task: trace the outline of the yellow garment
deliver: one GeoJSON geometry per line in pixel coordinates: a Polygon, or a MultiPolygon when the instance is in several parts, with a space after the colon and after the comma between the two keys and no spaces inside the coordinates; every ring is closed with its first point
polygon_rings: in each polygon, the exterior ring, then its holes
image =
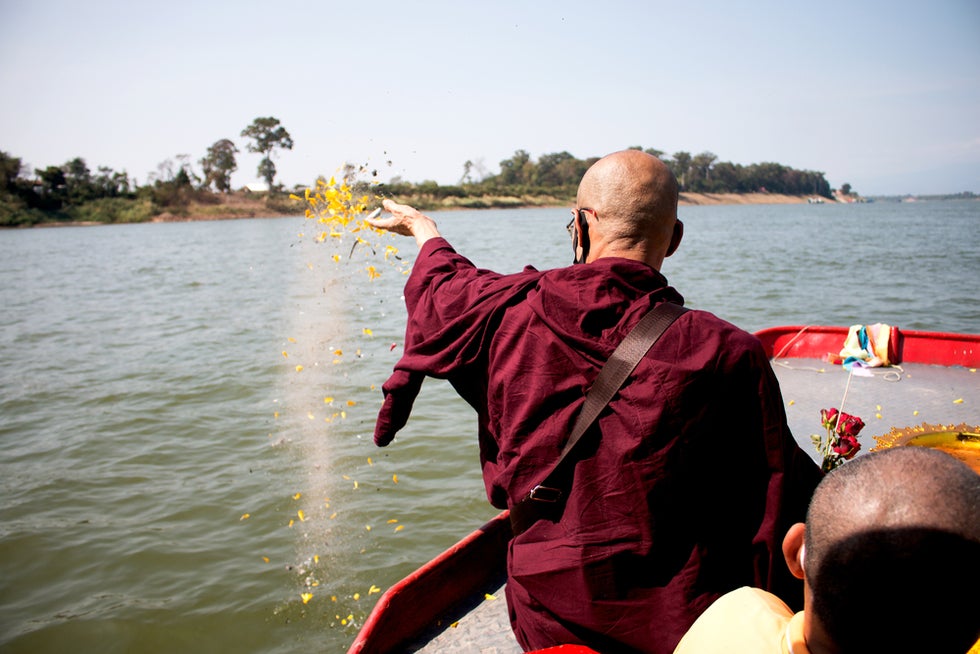
{"type": "Polygon", "coordinates": [[[698,618],[674,650],[675,654],[809,654],[803,635],[804,612],[793,614],[792,610],[776,596],[758,588],[742,587],[719,598],[698,618]]]}

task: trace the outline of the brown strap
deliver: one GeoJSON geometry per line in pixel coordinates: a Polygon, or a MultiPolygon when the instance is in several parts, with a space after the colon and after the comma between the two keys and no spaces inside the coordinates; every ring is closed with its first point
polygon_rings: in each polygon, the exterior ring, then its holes
{"type": "Polygon", "coordinates": [[[639,362],[668,327],[687,309],[671,302],[662,302],[649,311],[623,340],[600,371],[594,383],[586,395],[585,402],[559,457],[539,483],[511,508],[510,517],[514,537],[524,532],[550,508],[554,508],[563,498],[564,492],[553,480],[561,465],[580,441],[585,433],[622,386],[639,362]]]}

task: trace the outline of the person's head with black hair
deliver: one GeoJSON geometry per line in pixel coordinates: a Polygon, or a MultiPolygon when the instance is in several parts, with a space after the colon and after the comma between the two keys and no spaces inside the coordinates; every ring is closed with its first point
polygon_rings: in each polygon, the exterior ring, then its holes
{"type": "Polygon", "coordinates": [[[980,636],[980,498],[980,476],[968,466],[939,451],[918,447],[900,447],[861,456],[828,473],[813,495],[805,524],[793,525],[782,546],[791,571],[806,582],[804,635],[811,652],[897,651],[964,654],[980,636]]]}

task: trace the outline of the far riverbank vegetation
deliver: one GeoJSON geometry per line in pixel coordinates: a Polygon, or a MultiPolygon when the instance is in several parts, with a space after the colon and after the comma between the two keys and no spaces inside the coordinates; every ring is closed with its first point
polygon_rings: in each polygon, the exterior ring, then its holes
{"type": "MultiPolygon", "coordinates": [[[[117,223],[303,214],[304,206],[289,198],[290,192],[303,191],[305,184],[288,189],[277,183],[273,156],[280,150],[292,150],[294,140],[275,117],[260,117],[240,132],[246,150],[263,155],[256,172],[265,183],[232,190],[230,180],[237,167],[238,146],[229,138],[218,139],[195,164],[186,153],[162,162],[142,186],[126,172],[99,165],[94,172],[82,156],[62,164],[31,169],[17,156],[0,151],[0,228],[44,224],[117,223]]],[[[387,197],[425,209],[557,206],[573,204],[578,182],[583,174],[599,157],[580,159],[567,152],[544,154],[535,161],[527,151],[518,149],[511,158],[501,161],[497,173],[488,172],[480,161],[465,161],[457,184],[441,185],[433,181],[411,182],[396,178],[377,184],[378,171],[368,166],[345,165],[342,174],[358,193],[387,197]]],[[[763,193],[833,199],[836,194],[857,197],[846,183],[840,191],[832,191],[822,172],[799,170],[776,163],[742,165],[720,161],[710,151],[694,155],[680,150],[671,155],[648,147],[645,151],[661,158],[673,171],[684,193],[723,194],[763,193]]]]}

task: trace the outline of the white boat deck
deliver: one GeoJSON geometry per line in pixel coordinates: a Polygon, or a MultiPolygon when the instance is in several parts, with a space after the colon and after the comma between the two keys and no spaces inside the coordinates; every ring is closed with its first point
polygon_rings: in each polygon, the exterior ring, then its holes
{"type": "MultiPolygon", "coordinates": [[[[894,428],[908,428],[923,425],[980,425],[980,373],[965,368],[910,364],[895,368],[874,369],[872,377],[852,376],[848,387],[848,373],[839,366],[812,359],[783,359],[772,362],[780,383],[790,428],[803,450],[814,453],[809,434],[821,432],[820,409],[839,408],[846,388],[847,395],[843,411],[861,417],[866,425],[860,439],[863,454],[877,445],[873,437],[887,434],[894,428]]],[[[486,590],[497,599],[474,598],[474,608],[464,607],[443,621],[405,651],[446,654],[518,654],[522,652],[510,629],[503,586],[486,590]]]]}

